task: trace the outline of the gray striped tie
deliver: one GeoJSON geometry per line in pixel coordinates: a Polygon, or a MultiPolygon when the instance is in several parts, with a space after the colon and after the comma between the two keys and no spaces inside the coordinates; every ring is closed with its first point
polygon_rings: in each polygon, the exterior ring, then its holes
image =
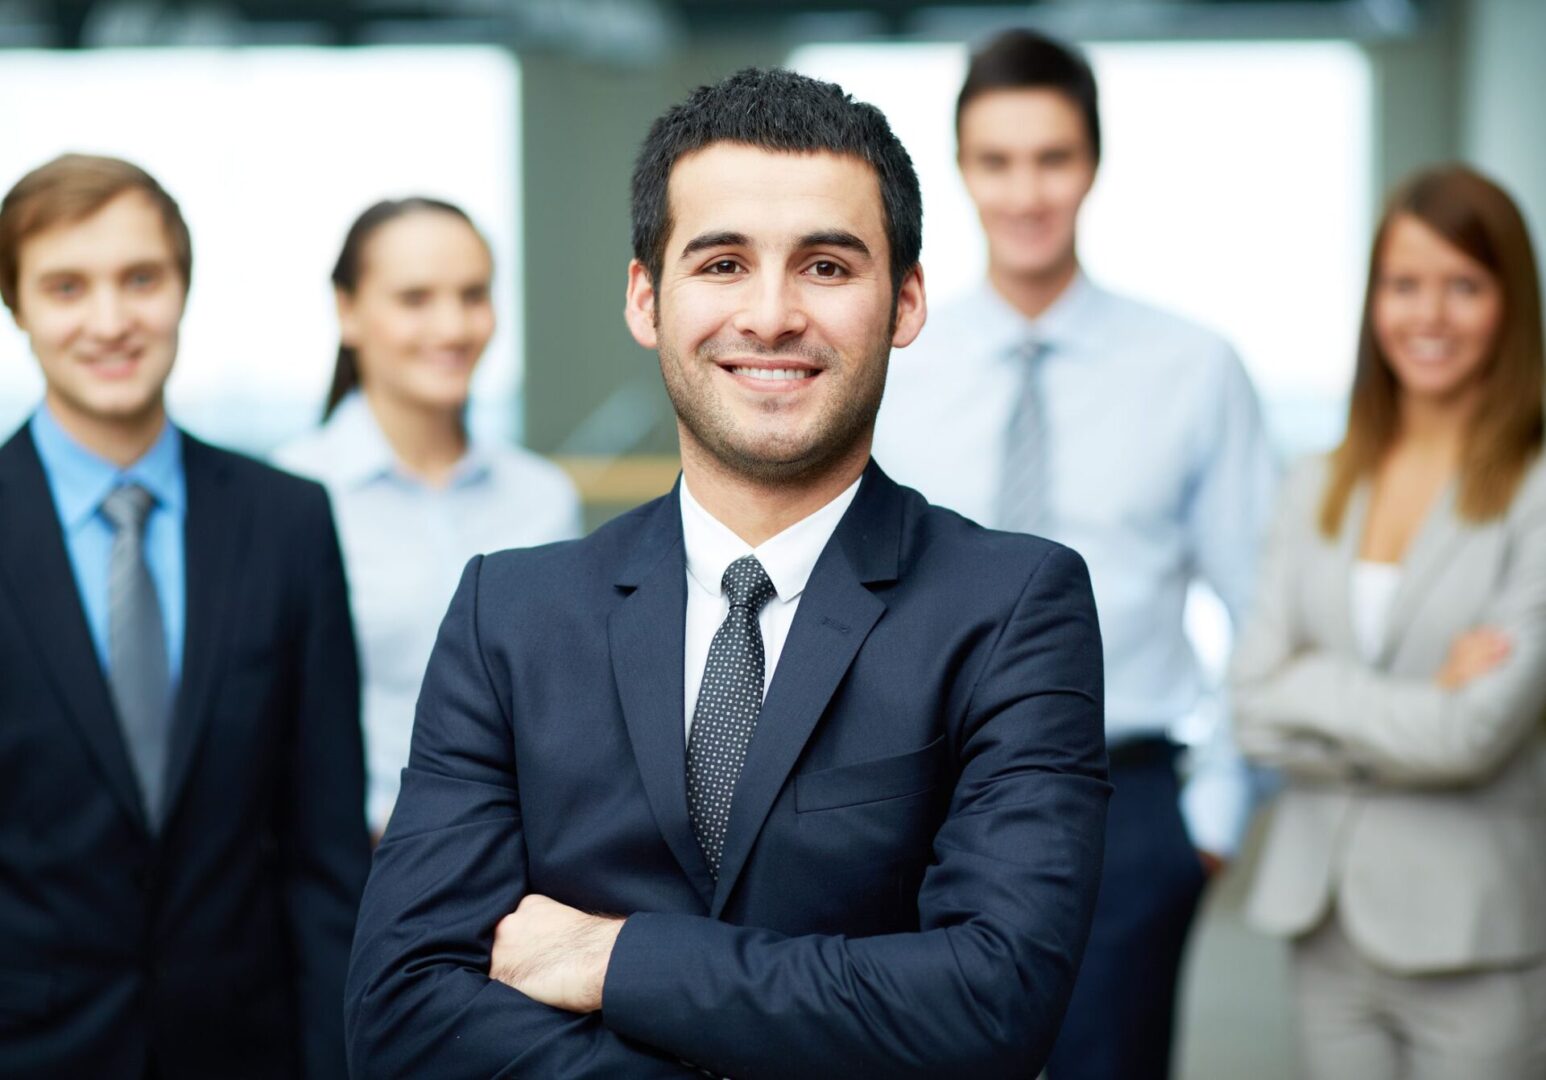
{"type": "Polygon", "coordinates": [[[115,531],[109,566],[109,682],[130,757],[140,783],[148,819],[153,829],[160,824],[171,715],[170,672],[160,603],[143,552],[144,524],[155,499],[140,486],[129,485],[117,488],[102,502],[101,511],[115,531]]]}
{"type": "Polygon", "coordinates": [[[1020,366],[1020,386],[1006,433],[997,506],[997,528],[1038,534],[1048,527],[1050,477],[1048,467],[1047,421],[1042,386],[1047,347],[1044,343],[1031,340],[1016,348],[1013,353],[1020,366]]]}

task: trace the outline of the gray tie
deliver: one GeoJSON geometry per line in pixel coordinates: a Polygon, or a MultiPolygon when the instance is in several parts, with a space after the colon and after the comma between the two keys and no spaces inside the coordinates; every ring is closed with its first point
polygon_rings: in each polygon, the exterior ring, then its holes
{"type": "Polygon", "coordinates": [[[762,706],[765,671],[765,652],[759,624],[759,612],[776,591],[760,562],[749,554],[730,563],[722,577],[722,588],[730,603],[728,614],[712,640],[688,740],[687,781],[690,820],[713,877],[717,880],[733,795],[762,706]]]}
{"type": "Polygon", "coordinates": [[[115,531],[109,566],[109,683],[127,747],[141,788],[148,820],[153,828],[159,827],[171,720],[170,672],[160,603],[143,552],[144,524],[154,501],[149,492],[133,484],[117,488],[102,502],[101,511],[115,531]]]}
{"type": "Polygon", "coordinates": [[[1042,385],[1047,345],[1031,340],[1016,348],[1013,353],[1020,366],[1020,386],[1006,433],[997,506],[997,528],[1013,531],[1039,533],[1048,527],[1049,480],[1047,422],[1042,385]]]}

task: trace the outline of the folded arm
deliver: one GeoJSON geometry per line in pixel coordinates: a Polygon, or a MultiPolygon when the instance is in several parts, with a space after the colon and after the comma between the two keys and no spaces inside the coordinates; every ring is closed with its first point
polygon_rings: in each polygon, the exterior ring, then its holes
{"type": "Polygon", "coordinates": [[[1100,877],[1108,786],[1104,780],[1101,650],[1092,597],[1082,562],[1070,552],[1056,548],[1032,575],[974,690],[958,746],[961,771],[918,898],[920,932],[855,939],[838,936],[790,936],[689,915],[640,913],[627,918],[614,945],[605,979],[601,1012],[609,1028],[741,1080],[779,1077],[1028,1076],[1044,1062],[1062,1020],[1085,943],[1100,877]]]}
{"type": "Polygon", "coordinates": [[[441,1077],[642,1078],[698,1076],[692,1069],[610,1032],[595,1016],[575,1015],[539,1003],[488,977],[495,925],[526,892],[526,852],[519,811],[508,708],[488,675],[479,643],[478,587],[482,557],[469,563],[442,626],[420,697],[409,764],[391,821],[376,855],[360,912],[346,994],[345,1018],[353,1075],[375,1077],[441,1077]]]}
{"type": "Polygon", "coordinates": [[[1293,591],[1305,585],[1294,568],[1294,545],[1312,542],[1293,521],[1279,521],[1269,548],[1256,614],[1237,654],[1233,685],[1242,748],[1255,759],[1307,776],[1371,778],[1386,783],[1418,786],[1467,784],[1489,777],[1546,716],[1546,503],[1537,502],[1510,524],[1509,558],[1482,623],[1500,631],[1509,639],[1509,654],[1495,669],[1453,689],[1437,679],[1394,675],[1372,669],[1356,659],[1305,643],[1293,619],[1293,591]]]}

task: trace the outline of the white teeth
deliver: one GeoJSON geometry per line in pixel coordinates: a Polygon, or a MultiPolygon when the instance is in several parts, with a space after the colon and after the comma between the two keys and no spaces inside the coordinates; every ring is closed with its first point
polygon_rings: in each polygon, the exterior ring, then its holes
{"type": "Polygon", "coordinates": [[[1451,351],[1448,343],[1443,341],[1425,340],[1411,341],[1412,350],[1417,359],[1425,361],[1437,361],[1445,359],[1451,351]]]}
{"type": "Polygon", "coordinates": [[[732,373],[766,381],[787,381],[811,377],[815,372],[805,369],[793,369],[738,367],[732,367],[732,373]]]}

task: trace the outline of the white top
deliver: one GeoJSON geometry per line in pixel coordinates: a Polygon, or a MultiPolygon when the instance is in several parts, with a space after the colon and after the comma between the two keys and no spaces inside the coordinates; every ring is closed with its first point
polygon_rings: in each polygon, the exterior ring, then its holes
{"type": "Polygon", "coordinates": [[[1183,623],[1188,591],[1200,579],[1221,597],[1235,626],[1241,625],[1255,581],[1257,548],[1271,513],[1277,466],[1253,388],[1233,349],[1219,336],[1177,316],[1105,291],[1080,274],[1040,318],[1028,320],[986,284],[934,312],[916,343],[893,354],[873,452],[882,469],[934,502],[995,526],[1006,433],[1021,386],[1024,344],[1031,336],[1044,345],[1038,378],[1045,395],[1047,535],[1082,554],[1090,570],[1104,647],[1107,734],[1111,744],[1167,733],[1195,717],[1208,717],[1213,739],[1200,751],[1183,802],[1193,841],[1223,855],[1236,849],[1250,804],[1245,770],[1232,750],[1226,719],[1202,672],[1183,623]]]}
{"type": "Polygon", "coordinates": [[[1360,559],[1355,562],[1352,572],[1351,591],[1351,615],[1356,642],[1361,657],[1368,663],[1374,663],[1378,657],[1386,637],[1389,611],[1401,579],[1401,564],[1360,559]]]}
{"type": "Polygon", "coordinates": [[[581,533],[580,504],[572,483],[558,467],[521,448],[472,444],[445,487],[433,488],[403,471],[362,395],[355,393],[344,399],[323,427],[280,448],[273,456],[279,466],[321,481],[329,492],[342,550],[361,665],[363,719],[367,766],[367,817],[372,830],[384,829],[399,790],[401,772],[408,759],[416,700],[438,629],[467,560],[480,553],[573,538],[581,533]]]}
{"type": "Polygon", "coordinates": [[[685,733],[689,734],[712,639],[729,612],[729,604],[721,589],[722,576],[733,561],[748,554],[756,556],[777,592],[758,614],[765,654],[764,695],[770,684],[803,591],[820,556],[858,490],[862,477],[823,507],[753,549],[693,498],[684,477],[679,487],[687,577],[684,664],[685,733]]]}

